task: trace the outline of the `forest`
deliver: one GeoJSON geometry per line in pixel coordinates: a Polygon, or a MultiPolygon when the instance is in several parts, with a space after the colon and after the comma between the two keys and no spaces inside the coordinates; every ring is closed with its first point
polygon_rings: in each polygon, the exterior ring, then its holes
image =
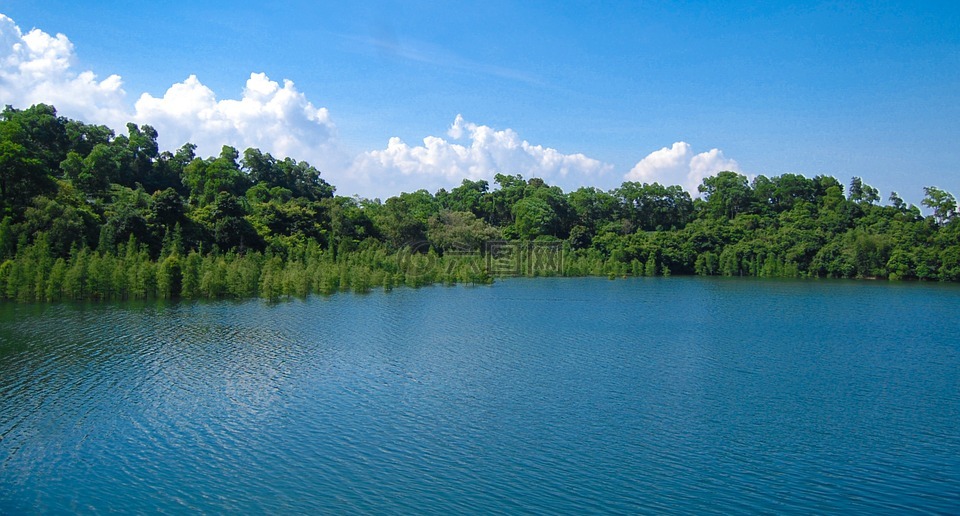
{"type": "Polygon", "coordinates": [[[405,192],[385,200],[339,196],[316,168],[303,161],[224,146],[218,156],[200,157],[189,142],[175,152],[159,151],[156,129],[127,123],[127,134],[59,116],[53,106],[38,104],[26,109],[4,108],[0,125],[0,299],[26,301],[280,297],[438,284],[483,284],[503,275],[620,277],[686,275],[960,281],[960,227],[954,195],[933,186],[925,187],[922,205],[932,213],[928,217],[893,191],[884,204],[878,191],[856,176],[847,185],[832,177],[789,174],[751,179],[733,171],[703,179],[697,199],[678,186],[627,182],[609,192],[587,186],[568,193],[539,179],[499,173],[491,183],[467,180],[451,190],[405,192]]]}

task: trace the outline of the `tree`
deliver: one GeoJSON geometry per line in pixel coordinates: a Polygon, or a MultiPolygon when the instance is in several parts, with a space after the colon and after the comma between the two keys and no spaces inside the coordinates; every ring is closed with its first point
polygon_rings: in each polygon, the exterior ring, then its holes
{"type": "Polygon", "coordinates": [[[215,243],[221,251],[235,250],[241,252],[251,249],[259,250],[263,248],[262,240],[249,221],[245,220],[246,210],[239,198],[228,192],[219,192],[210,212],[213,237],[215,243]]]}
{"type": "Polygon", "coordinates": [[[324,180],[318,170],[305,161],[297,161],[288,157],[278,164],[285,179],[285,184],[280,185],[292,191],[295,196],[314,201],[333,197],[335,188],[324,180]]]}
{"type": "Polygon", "coordinates": [[[513,206],[524,197],[527,184],[520,175],[506,175],[497,173],[493,179],[499,188],[484,197],[482,209],[484,218],[492,225],[502,227],[510,224],[514,221],[513,206]]]}
{"type": "Polygon", "coordinates": [[[561,239],[566,239],[569,235],[569,231],[575,219],[573,211],[569,205],[567,198],[559,187],[546,185],[541,178],[532,178],[528,184],[525,195],[525,199],[537,199],[545,202],[552,216],[541,234],[555,237],[561,239]]]}
{"type": "Polygon", "coordinates": [[[111,192],[112,201],[104,213],[106,220],[101,229],[99,247],[106,252],[112,250],[116,245],[125,243],[132,237],[145,244],[154,244],[152,236],[148,229],[147,219],[150,215],[150,204],[151,198],[141,189],[134,190],[113,184],[111,192]]]}
{"type": "Polygon", "coordinates": [[[429,218],[437,213],[437,207],[431,195],[425,189],[412,193],[403,193],[399,196],[390,198],[383,204],[375,207],[374,220],[379,231],[392,248],[399,249],[405,246],[411,246],[425,241],[427,225],[429,218]]]}
{"type": "Polygon", "coordinates": [[[690,195],[677,185],[666,187],[657,183],[650,184],[633,182],[625,182],[614,192],[620,201],[623,208],[624,218],[632,222],[634,226],[646,231],[661,230],[684,227],[691,219],[693,212],[693,203],[690,195]]]}
{"type": "Polygon", "coordinates": [[[4,118],[0,123],[0,206],[8,214],[17,215],[19,210],[28,203],[32,197],[50,193],[55,190],[55,184],[52,177],[44,169],[44,163],[32,150],[27,131],[15,121],[6,119],[8,111],[4,111],[4,118]]]}
{"type": "Polygon", "coordinates": [[[55,107],[44,104],[37,104],[21,111],[8,106],[0,115],[0,124],[16,126],[22,131],[23,139],[21,143],[29,150],[30,158],[39,159],[44,170],[51,171],[57,170],[60,163],[66,156],[68,149],[68,139],[66,129],[66,119],[58,116],[55,107]]]}
{"type": "Polygon", "coordinates": [[[904,201],[896,191],[892,191],[888,199],[892,207],[899,211],[906,211],[906,204],[904,201]]]}
{"type": "Polygon", "coordinates": [[[538,197],[528,197],[518,201],[513,207],[515,218],[514,228],[517,236],[523,239],[531,240],[539,236],[553,234],[552,229],[558,225],[559,219],[549,203],[538,197]]]}
{"type": "Polygon", "coordinates": [[[181,295],[183,278],[181,268],[181,262],[178,256],[174,254],[167,257],[159,263],[156,272],[157,292],[160,297],[166,299],[179,297],[181,295]]]}
{"type": "Polygon", "coordinates": [[[307,238],[325,244],[330,221],[324,205],[318,202],[312,202],[302,197],[296,197],[283,202],[276,200],[256,204],[251,220],[260,227],[265,226],[271,235],[296,236],[307,238]]]}
{"type": "MultiPolygon", "coordinates": [[[[95,196],[104,194],[111,183],[119,177],[121,165],[117,147],[110,144],[97,144],[88,155],[84,158],[83,163],[74,183],[80,190],[90,195],[95,196]]],[[[71,154],[67,162],[74,160],[71,154]]]]}
{"type": "Polygon", "coordinates": [[[714,217],[731,219],[740,213],[746,212],[754,199],[753,192],[748,184],[748,179],[744,176],[735,172],[723,171],[714,176],[706,177],[698,188],[699,192],[703,194],[706,211],[714,217]]]}
{"type": "Polygon", "coordinates": [[[499,238],[499,231],[468,211],[442,211],[430,219],[427,235],[429,240],[434,247],[440,250],[471,251],[480,251],[486,242],[499,238]]]}
{"type": "Polygon", "coordinates": [[[121,176],[125,178],[124,186],[133,187],[138,183],[144,186],[148,192],[152,192],[162,186],[155,175],[155,162],[159,158],[158,133],[151,125],[143,125],[138,128],[134,123],[128,123],[127,150],[129,158],[129,173],[121,176]]]}
{"type": "Polygon", "coordinates": [[[331,199],[324,199],[321,203],[329,219],[330,237],[329,241],[330,249],[337,254],[341,249],[346,250],[354,249],[359,242],[367,238],[378,236],[378,230],[372,219],[370,210],[366,209],[357,198],[338,196],[331,199]]]}
{"type": "Polygon", "coordinates": [[[72,248],[84,246],[88,244],[95,245],[97,240],[95,233],[99,225],[95,215],[90,212],[84,205],[64,196],[53,198],[39,196],[32,199],[32,206],[25,208],[22,229],[23,236],[36,236],[42,234],[47,234],[51,250],[56,257],[66,257],[72,248]]]}
{"type": "Polygon", "coordinates": [[[289,158],[279,161],[269,154],[263,154],[259,149],[249,148],[244,153],[242,164],[243,170],[247,172],[253,183],[265,185],[268,189],[278,187],[290,191],[293,196],[300,197],[313,201],[332,197],[335,190],[331,185],[321,178],[318,170],[307,163],[289,158]]]}
{"type": "Polygon", "coordinates": [[[237,162],[239,155],[235,148],[228,146],[223,146],[219,157],[215,159],[195,159],[184,168],[183,182],[189,188],[191,204],[200,206],[212,203],[220,192],[226,192],[236,196],[242,196],[250,185],[250,178],[240,170],[240,166],[237,162]]]}
{"type": "Polygon", "coordinates": [[[957,203],[953,195],[936,187],[930,186],[924,188],[925,197],[921,202],[921,204],[933,210],[933,214],[938,224],[942,226],[951,220],[956,214],[957,203]]]}
{"type": "Polygon", "coordinates": [[[152,223],[166,229],[171,229],[177,224],[182,224],[185,220],[185,213],[182,197],[172,188],[168,188],[162,191],[158,191],[153,194],[150,204],[150,219],[152,223]]]}
{"type": "Polygon", "coordinates": [[[0,223],[0,263],[10,258],[13,258],[16,250],[17,239],[13,224],[13,219],[9,216],[5,216],[0,223]]]}
{"type": "Polygon", "coordinates": [[[263,184],[267,187],[282,185],[284,181],[282,174],[277,165],[277,161],[269,153],[263,154],[259,149],[253,148],[249,148],[244,151],[243,158],[241,165],[243,169],[249,176],[252,182],[259,184],[263,184]]]}
{"type": "Polygon", "coordinates": [[[574,214],[577,223],[582,226],[595,229],[597,225],[610,220],[616,216],[621,204],[616,195],[598,189],[594,187],[581,187],[567,195],[568,202],[574,214]]]}
{"type": "Polygon", "coordinates": [[[477,216],[483,216],[483,201],[489,189],[489,183],[484,180],[472,181],[468,179],[464,179],[460,186],[453,189],[440,200],[441,196],[439,192],[437,196],[440,206],[448,210],[458,212],[468,211],[477,216]]]}
{"type": "Polygon", "coordinates": [[[875,188],[862,182],[861,177],[852,177],[849,193],[849,200],[850,200],[859,204],[874,204],[880,200],[879,191],[875,188]]]}
{"type": "Polygon", "coordinates": [[[619,216],[621,205],[620,200],[613,194],[591,187],[582,187],[566,195],[572,215],[571,227],[569,231],[569,242],[576,248],[583,248],[589,245],[602,226],[619,216]]]}
{"type": "Polygon", "coordinates": [[[771,210],[777,213],[790,210],[797,203],[801,201],[815,203],[818,198],[818,182],[814,179],[808,179],[798,174],[785,174],[771,178],[761,175],[754,179],[752,185],[757,202],[765,209],[771,210]]]}
{"type": "Polygon", "coordinates": [[[69,120],[65,126],[65,130],[68,143],[68,152],[74,152],[82,156],[86,156],[98,144],[107,144],[112,140],[115,135],[112,129],[102,125],[90,125],[79,121],[69,120]]]}

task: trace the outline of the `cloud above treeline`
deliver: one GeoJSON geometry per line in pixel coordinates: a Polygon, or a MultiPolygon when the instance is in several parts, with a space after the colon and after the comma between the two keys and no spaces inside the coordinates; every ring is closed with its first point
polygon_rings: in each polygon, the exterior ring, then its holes
{"type": "Polygon", "coordinates": [[[580,154],[565,154],[555,149],[529,143],[511,129],[500,130],[466,121],[458,114],[446,133],[450,140],[435,136],[429,136],[423,139],[422,145],[411,146],[396,137],[390,138],[385,148],[366,152],[357,157],[352,167],[354,173],[368,178],[380,177],[403,178],[403,182],[418,184],[441,183],[454,186],[464,179],[489,179],[497,173],[521,174],[525,177],[539,177],[551,182],[562,182],[572,176],[588,180],[610,172],[614,166],[580,154]]]}
{"type": "Polygon", "coordinates": [[[636,164],[625,176],[626,180],[649,183],[658,182],[665,185],[680,185],[689,192],[697,194],[697,187],[701,184],[703,179],[722,171],[731,171],[740,172],[739,164],[735,160],[726,158],[721,150],[715,148],[705,152],[694,154],[691,145],[686,142],[676,142],[669,148],[665,147],[650,153],[636,164]]]}
{"type": "Polygon", "coordinates": [[[332,167],[343,168],[347,160],[340,149],[337,140],[337,129],[326,108],[317,108],[297,89],[292,81],[284,81],[283,87],[262,73],[253,73],[247,81],[239,100],[228,99],[218,100],[213,91],[192,75],[182,82],[173,85],[159,99],[145,92],[135,103],[134,120],[154,126],[160,134],[161,144],[180,145],[188,141],[197,145],[200,155],[215,154],[225,143],[241,150],[252,146],[280,157],[288,156],[306,160],[323,169],[332,167]]]}
{"type": "MultiPolygon", "coordinates": [[[[274,155],[310,161],[341,193],[383,197],[405,191],[456,187],[464,178],[492,180],[497,173],[539,177],[567,188],[604,183],[603,178],[614,178],[614,165],[579,153],[568,154],[547,146],[528,142],[512,129],[498,129],[466,120],[458,114],[443,136],[425,136],[420,144],[411,145],[394,136],[384,147],[351,155],[340,143],[337,127],[327,108],[315,106],[289,79],[280,84],[261,73],[251,73],[238,99],[221,99],[194,74],[168,88],[160,98],[143,92],[131,106],[120,75],[113,74],[101,79],[92,71],[78,71],[74,44],[64,34],[50,35],[36,28],[24,34],[12,19],[0,14],[0,102],[22,108],[41,102],[54,105],[62,115],[108,126],[123,134],[127,122],[152,125],[158,130],[161,149],[175,150],[188,141],[196,145],[200,156],[218,155],[221,145],[230,145],[242,150],[252,146],[274,155]]],[[[702,178],[722,170],[740,170],[735,160],[725,158],[718,148],[694,155],[689,144],[681,141],[645,156],[622,179],[682,185],[694,194],[702,178]]]]}
{"type": "Polygon", "coordinates": [[[111,75],[101,80],[91,71],[77,72],[74,68],[76,58],[73,45],[63,33],[52,36],[38,29],[33,29],[24,35],[12,19],[0,14],[0,101],[18,107],[26,107],[38,103],[52,104],[64,112],[85,120],[93,120],[113,126],[126,116],[124,91],[121,78],[117,75],[111,75]]]}

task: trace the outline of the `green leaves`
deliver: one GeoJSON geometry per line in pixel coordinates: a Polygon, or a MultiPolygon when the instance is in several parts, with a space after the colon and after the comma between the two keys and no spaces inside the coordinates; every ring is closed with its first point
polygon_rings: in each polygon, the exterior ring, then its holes
{"type": "Polygon", "coordinates": [[[943,225],[950,221],[956,214],[957,204],[953,195],[938,188],[930,186],[924,188],[925,198],[920,203],[933,210],[935,218],[938,224],[943,225]]]}
{"type": "Polygon", "coordinates": [[[600,275],[610,277],[681,274],[803,277],[820,276],[960,281],[960,227],[955,196],[936,187],[926,187],[923,205],[934,212],[928,218],[894,192],[888,206],[880,206],[878,191],[854,177],[845,198],[842,184],[833,177],[758,176],[751,182],[742,174],[726,171],[704,179],[696,202],[679,186],[626,182],[612,192],[584,186],[568,194],[540,179],[497,173],[492,182],[466,179],[452,190],[406,192],[385,200],[339,197],[313,166],[289,157],[279,159],[258,150],[223,146],[218,156],[199,158],[189,142],[174,153],[159,151],[155,129],[128,123],[125,135],[116,136],[109,128],[64,119],[50,106],[38,105],[26,110],[5,109],[0,119],[0,297],[23,300],[230,297],[262,296],[268,299],[349,290],[357,292],[434,283],[488,283],[494,274],[484,265],[484,243],[504,239],[531,250],[541,243],[565,255],[552,273],[600,275]]]}
{"type": "Polygon", "coordinates": [[[725,171],[704,179],[698,189],[704,198],[706,211],[715,217],[725,217],[729,219],[734,218],[737,214],[747,212],[755,199],[753,190],[749,187],[747,177],[734,172],[725,171]]]}

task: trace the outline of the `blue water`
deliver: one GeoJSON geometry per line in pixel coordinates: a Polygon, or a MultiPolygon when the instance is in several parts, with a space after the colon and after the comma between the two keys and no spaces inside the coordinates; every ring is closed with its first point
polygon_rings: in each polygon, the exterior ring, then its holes
{"type": "Polygon", "coordinates": [[[344,513],[827,512],[960,511],[960,288],[952,285],[830,281],[766,281],[731,279],[651,278],[634,280],[576,279],[508,280],[489,287],[442,287],[280,302],[0,305],[0,512],[307,512],[344,513]]]}

